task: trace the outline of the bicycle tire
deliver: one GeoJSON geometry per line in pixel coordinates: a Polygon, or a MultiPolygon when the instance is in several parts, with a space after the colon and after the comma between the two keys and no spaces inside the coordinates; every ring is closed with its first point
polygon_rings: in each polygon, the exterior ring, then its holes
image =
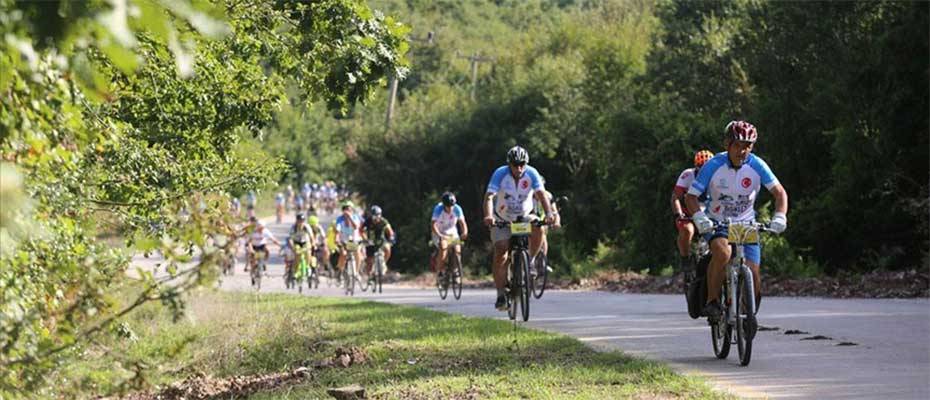
{"type": "Polygon", "coordinates": [[[528,320],[530,312],[530,299],[532,296],[532,292],[529,271],[529,259],[527,251],[520,251],[518,259],[520,264],[517,269],[520,275],[517,282],[519,286],[517,294],[519,299],[522,318],[524,322],[528,320]]]}
{"type": "Polygon", "coordinates": [[[441,299],[444,300],[446,299],[448,292],[449,283],[447,274],[441,275],[437,272],[436,279],[437,288],[441,299]]]}
{"type": "Polygon", "coordinates": [[[366,292],[369,288],[371,286],[370,283],[370,277],[366,276],[363,276],[360,271],[356,271],[356,280],[358,284],[358,285],[362,292],[366,292]]]}
{"type": "Polygon", "coordinates": [[[509,320],[515,320],[517,313],[517,283],[516,270],[514,267],[514,257],[512,253],[510,259],[507,269],[507,293],[506,297],[508,314],[509,320]]]}
{"type": "Polygon", "coordinates": [[[715,356],[717,359],[727,359],[730,350],[732,331],[732,327],[724,321],[721,321],[710,325],[711,329],[711,339],[715,356]]]}
{"type": "Polygon", "coordinates": [[[754,319],[752,302],[755,300],[751,298],[747,298],[747,293],[753,292],[747,288],[746,285],[752,285],[751,279],[747,280],[744,274],[740,274],[737,289],[737,301],[735,302],[736,314],[736,335],[740,366],[746,366],[751,362],[752,348],[752,344],[754,332],[750,332],[750,325],[754,319]],[[742,315],[744,311],[748,314],[745,317],[742,315]]]}
{"type": "Polygon", "coordinates": [[[460,255],[453,253],[452,256],[452,280],[451,284],[454,298],[458,301],[461,297],[462,291],[462,280],[463,276],[460,255]]]}
{"type": "Polygon", "coordinates": [[[539,299],[541,298],[545,291],[548,280],[548,260],[546,254],[542,252],[539,252],[536,257],[536,268],[537,274],[535,278],[531,280],[532,284],[532,290],[534,298],[539,299]]]}
{"type": "Polygon", "coordinates": [[[263,261],[257,261],[255,267],[253,268],[252,275],[253,286],[254,286],[256,291],[259,291],[261,288],[262,273],[263,265],[263,261]]]}
{"type": "Polygon", "coordinates": [[[354,286],[355,280],[352,271],[354,268],[354,261],[348,261],[345,266],[344,271],[344,276],[343,283],[345,286],[345,293],[350,296],[354,296],[354,286]]]}
{"type": "Polygon", "coordinates": [[[383,276],[384,266],[383,255],[376,260],[376,275],[375,279],[376,279],[377,290],[378,294],[383,293],[383,276]]]}

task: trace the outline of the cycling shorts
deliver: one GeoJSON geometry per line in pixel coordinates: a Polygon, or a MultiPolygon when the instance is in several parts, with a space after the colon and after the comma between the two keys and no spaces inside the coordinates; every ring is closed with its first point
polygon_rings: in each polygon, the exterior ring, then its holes
{"type": "MultiPolygon", "coordinates": [[[[745,259],[757,265],[761,265],[761,245],[757,243],[755,244],[746,244],[742,245],[745,259]]],[[[711,243],[713,239],[722,237],[723,238],[728,238],[728,230],[726,226],[717,225],[713,231],[704,235],[705,240],[709,243],[711,243]]]]}
{"type": "Polygon", "coordinates": [[[366,246],[366,255],[369,257],[373,257],[378,249],[382,247],[389,247],[391,243],[387,242],[382,242],[384,243],[368,246],[366,246]]]}

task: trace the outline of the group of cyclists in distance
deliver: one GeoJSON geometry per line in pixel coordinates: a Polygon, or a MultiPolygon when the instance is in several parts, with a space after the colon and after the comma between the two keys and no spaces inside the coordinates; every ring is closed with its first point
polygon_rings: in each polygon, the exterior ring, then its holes
{"type": "MultiPolygon", "coordinates": [[[[732,121],[724,128],[723,151],[715,154],[708,149],[695,152],[692,167],[682,171],[672,191],[671,208],[678,233],[677,243],[680,270],[684,273],[686,288],[694,282],[697,260],[691,253],[692,242],[698,234],[709,246],[710,257],[706,273],[706,295],[701,314],[712,320],[721,316],[723,308],[719,300],[725,274],[724,267],[734,253],[728,240],[728,226],[735,223],[754,223],[756,218],[755,202],[762,186],[770,191],[775,200],[775,211],[766,229],[779,234],[787,228],[788,194],[765,161],[751,152],[759,136],[755,126],[745,121],[732,121]]],[[[285,245],[281,244],[251,213],[246,250],[249,255],[263,249],[266,258],[269,241],[286,249],[286,260],[293,260],[295,252],[314,261],[314,265],[330,268],[330,254],[338,254],[337,269],[341,271],[346,263],[348,242],[368,244],[354,250],[355,260],[365,260],[366,273],[370,273],[372,256],[378,250],[383,251],[385,261],[389,260],[396,234],[378,205],[371,206],[362,214],[358,212],[344,185],[337,187],[331,180],[321,184],[305,184],[298,193],[290,186],[275,197],[279,222],[283,222],[283,215],[292,210],[297,213],[285,245]],[[328,228],[321,225],[316,211],[335,212],[336,204],[340,204],[338,216],[328,228]]],[[[529,153],[518,145],[507,150],[505,164],[494,170],[488,182],[482,204],[483,223],[489,231],[493,247],[492,273],[497,295],[494,306],[498,310],[507,310],[507,281],[511,232],[510,223],[517,221],[534,221],[529,232],[529,274],[535,275],[548,265],[536,263],[537,256],[548,252],[547,229],[561,226],[559,211],[541,173],[529,164],[529,153]]],[[[430,245],[434,250],[430,258],[430,269],[440,277],[445,276],[448,257],[461,255],[462,244],[469,236],[469,228],[462,208],[453,192],[445,192],[430,212],[430,245]]],[[[760,266],[761,252],[759,243],[741,243],[746,263],[752,271],[754,291],[757,306],[761,298],[760,266]]],[[[254,210],[254,192],[246,197],[248,209],[254,210]]]]}

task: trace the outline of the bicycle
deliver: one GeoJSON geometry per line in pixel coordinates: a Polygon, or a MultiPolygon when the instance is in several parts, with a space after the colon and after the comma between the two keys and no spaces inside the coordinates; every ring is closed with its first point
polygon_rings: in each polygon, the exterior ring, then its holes
{"type": "Polygon", "coordinates": [[[729,353],[733,331],[736,331],[735,339],[738,349],[740,365],[745,366],[749,364],[751,359],[752,343],[758,327],[756,319],[756,304],[753,281],[753,272],[745,262],[743,244],[761,244],[761,232],[774,232],[764,225],[759,223],[735,223],[728,221],[719,225],[728,226],[728,242],[733,249],[731,257],[726,266],[726,278],[720,294],[720,304],[725,305],[724,312],[719,321],[710,321],[712,343],[715,355],[719,359],[726,359],[729,353]]]}
{"type": "MultiPolygon", "coordinates": [[[[461,238],[456,237],[449,240],[447,252],[446,268],[444,269],[445,273],[440,275],[438,272],[436,278],[436,283],[441,299],[445,300],[447,296],[449,287],[452,286],[453,295],[456,300],[461,299],[463,271],[461,261],[461,254],[454,251],[456,246],[460,246],[465,243],[461,238]]],[[[434,247],[434,251],[432,257],[438,256],[438,247],[434,247]]]]}
{"type": "Polygon", "coordinates": [[[343,278],[342,280],[345,287],[345,291],[346,295],[354,296],[354,290],[357,282],[359,284],[359,288],[365,291],[367,289],[367,281],[364,281],[366,285],[362,288],[362,281],[359,277],[357,266],[356,253],[359,247],[359,243],[352,241],[344,242],[344,246],[346,251],[346,264],[343,270],[343,278]]]}
{"type": "MultiPolygon", "coordinates": [[[[373,268],[368,280],[373,292],[382,293],[383,277],[386,267],[384,257],[383,244],[377,247],[377,249],[374,255],[373,268]]],[[[368,246],[373,246],[378,245],[374,242],[369,240],[364,243],[368,246]]]]}
{"type": "Polygon", "coordinates": [[[295,258],[285,275],[285,283],[287,288],[297,287],[300,294],[302,291],[304,278],[307,278],[308,289],[313,289],[313,276],[312,267],[308,261],[306,255],[306,245],[295,245],[294,250],[295,258]]]}
{"type": "Polygon", "coordinates": [[[252,267],[250,272],[251,276],[251,281],[252,287],[254,287],[256,291],[260,290],[261,286],[262,270],[264,270],[266,262],[265,257],[266,252],[263,250],[259,250],[252,253],[253,260],[252,267]]]}
{"type": "Polygon", "coordinates": [[[499,228],[510,227],[511,234],[508,259],[510,264],[507,270],[507,281],[506,292],[508,307],[508,315],[511,320],[516,319],[518,301],[523,321],[527,321],[530,313],[530,300],[532,293],[529,271],[529,239],[532,229],[532,225],[545,226],[545,222],[538,222],[524,221],[522,217],[513,222],[501,221],[495,222],[495,226],[499,228]]]}

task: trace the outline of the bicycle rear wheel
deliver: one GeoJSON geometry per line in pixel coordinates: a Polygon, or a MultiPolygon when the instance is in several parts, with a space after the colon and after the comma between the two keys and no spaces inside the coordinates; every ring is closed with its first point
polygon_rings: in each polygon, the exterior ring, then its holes
{"type": "Polygon", "coordinates": [[[710,325],[711,331],[711,337],[715,356],[719,359],[726,359],[730,350],[732,330],[731,326],[724,321],[720,321],[710,325]]]}
{"type": "Polygon", "coordinates": [[[546,254],[542,252],[539,252],[535,259],[536,276],[531,280],[533,295],[537,299],[541,298],[545,291],[548,280],[548,262],[546,254]]]}
{"type": "Polygon", "coordinates": [[[522,320],[527,322],[530,312],[530,300],[532,296],[532,292],[529,271],[529,259],[527,251],[520,251],[517,256],[518,266],[515,270],[519,273],[517,281],[519,286],[517,294],[519,298],[522,320]]]}
{"type": "Polygon", "coordinates": [[[756,328],[756,322],[754,312],[754,299],[752,295],[753,290],[752,285],[752,279],[746,279],[746,275],[741,274],[737,288],[737,300],[735,304],[736,312],[736,336],[740,362],[741,367],[749,364],[751,360],[752,344],[756,328]]]}
{"type": "Polygon", "coordinates": [[[451,277],[452,281],[451,283],[454,297],[457,301],[460,299],[462,291],[462,280],[463,276],[460,255],[456,254],[451,254],[452,260],[451,277]]]}

